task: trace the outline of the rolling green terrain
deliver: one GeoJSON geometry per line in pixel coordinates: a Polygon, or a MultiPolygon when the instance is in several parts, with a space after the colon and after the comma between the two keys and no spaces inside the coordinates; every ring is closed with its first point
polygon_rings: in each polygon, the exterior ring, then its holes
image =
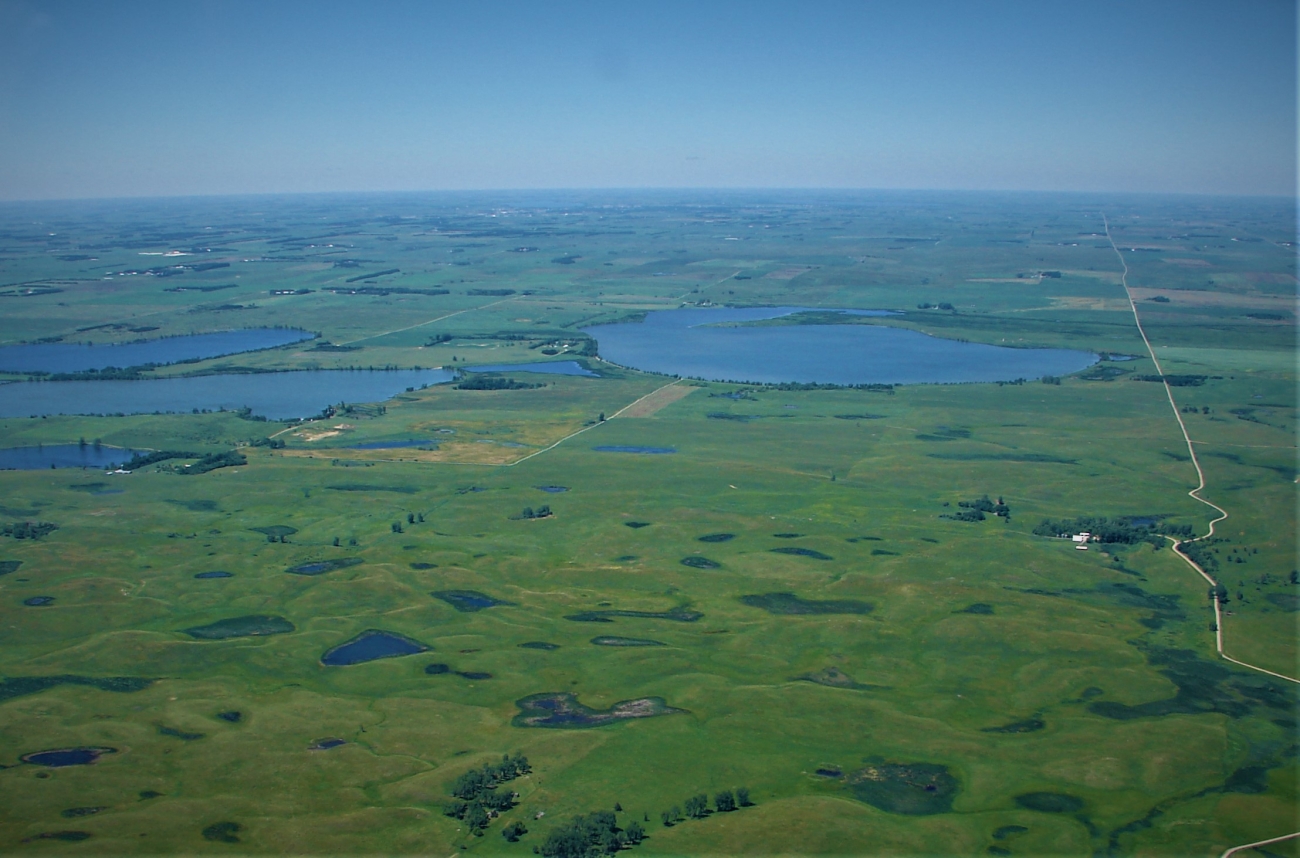
{"type": "MultiPolygon", "coordinates": [[[[1190,551],[1220,583],[1226,654],[1279,675],[1297,676],[1295,213],[1287,201],[912,194],[681,197],[660,192],[633,199],[594,196],[261,198],[0,208],[0,344],[106,342],[243,327],[302,326],[320,337],[287,347],[146,370],[152,376],[296,368],[448,366],[580,360],[600,377],[506,374],[539,387],[470,390],[442,384],[302,422],[269,422],[240,412],[0,420],[0,447],[79,443],[240,456],[186,480],[165,460],[124,475],[69,469],[0,472],[0,524],[58,525],[0,541],[0,849],[15,853],[532,853],[577,815],[616,810],[616,827],[644,826],[636,854],[775,853],[1207,855],[1297,830],[1297,685],[1217,658],[1209,587],[1160,533],[1204,535],[1217,512],[1187,496],[1198,480],[1169,400],[1138,332],[1101,213],[1129,270],[1128,285],[1206,476],[1204,495],[1230,515],[1190,551]],[[886,324],[993,345],[1087,348],[1105,359],[1076,376],[1011,383],[810,390],[672,379],[606,363],[580,328],[686,304],[880,308],[906,311],[890,318],[805,314],[760,324],[886,324]],[[529,766],[500,775],[493,796],[519,793],[495,818],[449,815],[466,774],[518,753],[529,766]],[[1033,532],[1044,520],[1121,519],[1138,537],[1088,546],[1033,532]],[[329,667],[322,655],[376,630],[412,653],[329,667]],[[93,764],[52,767],[21,761],[26,753],[96,748],[93,764]],[[355,449],[360,443],[433,438],[428,448],[355,449]],[[729,810],[715,796],[740,787],[752,803],[729,810]],[[672,454],[601,452],[599,446],[672,448],[672,454]],[[1007,511],[973,515],[984,495],[1007,511]]],[[[1296,840],[1267,846],[1272,855],[1297,855],[1296,840]]]]}

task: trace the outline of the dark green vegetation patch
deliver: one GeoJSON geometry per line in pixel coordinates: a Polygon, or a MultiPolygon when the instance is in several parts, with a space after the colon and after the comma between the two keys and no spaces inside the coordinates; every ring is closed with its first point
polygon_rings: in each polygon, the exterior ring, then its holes
{"type": "Polygon", "coordinates": [[[650,526],[650,522],[633,521],[624,522],[624,526],[634,529],[638,529],[650,526]]]}
{"type": "Polygon", "coordinates": [[[889,686],[866,684],[858,682],[846,672],[834,666],[829,666],[819,671],[794,677],[795,681],[801,681],[836,688],[841,688],[857,690],[889,690],[889,686]]]}
{"type": "Polygon", "coordinates": [[[784,615],[840,614],[866,614],[875,609],[873,604],[856,600],[813,600],[803,599],[790,592],[776,592],[764,594],[748,595],[740,597],[740,601],[749,606],[763,609],[773,614],[784,615]]]}
{"type": "Polygon", "coordinates": [[[591,639],[590,643],[598,646],[619,647],[648,647],[667,646],[662,642],[649,639],[643,639],[615,636],[598,636],[591,639]]]}
{"type": "Polygon", "coordinates": [[[944,765],[927,763],[871,765],[849,776],[848,789],[855,798],[886,812],[909,815],[929,815],[949,812],[954,798],[959,790],[959,784],[944,765]]]}
{"type": "Polygon", "coordinates": [[[574,694],[567,692],[551,692],[531,695],[516,702],[521,712],[512,719],[513,726],[571,729],[579,729],[603,726],[623,720],[645,718],[684,712],[685,710],[669,707],[664,699],[659,697],[650,697],[621,701],[604,710],[593,709],[580,703],[574,694]]]}
{"type": "Polygon", "coordinates": [[[273,537],[278,539],[296,534],[298,532],[296,528],[286,525],[271,525],[269,526],[249,528],[250,531],[261,533],[269,537],[273,537]]]}
{"type": "Polygon", "coordinates": [[[522,648],[546,651],[553,651],[559,649],[560,645],[548,642],[540,641],[530,641],[518,644],[518,647],[522,648]]]}
{"type": "Polygon", "coordinates": [[[776,553],[804,557],[821,560],[833,560],[831,556],[815,550],[801,547],[785,546],[769,549],[772,553],[776,553]]]}
{"type": "Polygon", "coordinates": [[[962,613],[978,615],[993,615],[995,611],[994,606],[986,603],[974,603],[954,613],[962,613]]]}
{"type": "Polygon", "coordinates": [[[402,485],[384,485],[352,483],[325,486],[330,490],[342,492],[361,492],[361,493],[378,491],[383,492],[391,492],[405,494],[414,494],[419,492],[418,487],[402,485]]]}
{"type": "Polygon", "coordinates": [[[201,833],[204,839],[214,842],[227,843],[237,843],[241,840],[237,835],[242,829],[242,825],[236,822],[222,821],[206,826],[201,833]]]}
{"type": "Polygon", "coordinates": [[[980,732],[993,733],[1014,734],[1036,732],[1045,728],[1046,724],[1039,715],[1015,721],[999,726],[982,728],[980,732]]]}
{"type": "Polygon", "coordinates": [[[681,622],[695,622],[704,617],[702,613],[681,608],[675,608],[668,611],[657,612],[626,610],[607,610],[589,611],[563,617],[567,620],[578,622],[614,622],[611,618],[618,617],[650,619],[663,619],[681,622]]]}
{"type": "Polygon", "coordinates": [[[1084,805],[1083,800],[1075,796],[1067,794],[1050,792],[1031,792],[1015,796],[1015,803],[1022,808],[1045,813],[1075,813],[1083,809],[1084,805]]]}
{"type": "Polygon", "coordinates": [[[60,812],[60,816],[67,818],[82,818],[94,815],[106,809],[104,806],[89,806],[85,807],[76,807],[64,809],[60,812]]]}
{"type": "Polygon", "coordinates": [[[500,605],[513,605],[514,603],[503,600],[496,599],[478,591],[470,590],[444,590],[431,592],[431,595],[449,604],[459,612],[475,612],[500,605]]]}
{"type": "Polygon", "coordinates": [[[7,560],[3,561],[0,561],[0,576],[7,575],[12,573],[22,566],[23,561],[19,560],[7,560]]]}
{"type": "Polygon", "coordinates": [[[167,737],[179,739],[183,741],[194,741],[205,738],[206,733],[185,731],[161,724],[156,725],[159,734],[167,737]]]}
{"type": "Polygon", "coordinates": [[[290,633],[296,630],[294,625],[283,617],[271,615],[249,615],[221,620],[207,625],[183,629],[185,633],[197,639],[210,640],[221,640],[238,637],[259,636],[290,633]]]}
{"type": "Polygon", "coordinates": [[[313,576],[323,574],[340,569],[346,568],[364,563],[364,559],[351,557],[315,561],[311,561],[288,568],[285,571],[291,574],[307,576],[313,576]]]}
{"type": "Polygon", "coordinates": [[[698,537],[698,541],[708,543],[720,543],[729,541],[735,538],[735,534],[731,533],[714,533],[698,537]]]}
{"type": "Polygon", "coordinates": [[[156,679],[136,677],[93,677],[63,674],[50,676],[12,677],[0,679],[0,702],[18,697],[36,693],[61,685],[79,685],[93,687],[100,690],[121,693],[130,693],[144,690],[154,683],[156,679]]]}
{"type": "Polygon", "coordinates": [[[35,840],[53,840],[63,842],[81,842],[90,839],[93,835],[89,832],[77,830],[62,830],[58,831],[43,832],[32,837],[24,838],[23,843],[31,842],[35,840]]]}
{"type": "Polygon", "coordinates": [[[683,558],[679,562],[683,565],[694,568],[701,569],[716,569],[721,568],[721,564],[708,558],[697,555],[694,555],[683,558]]]}
{"type": "Polygon", "coordinates": [[[1192,650],[1172,649],[1140,645],[1150,665],[1154,666],[1176,686],[1177,692],[1173,697],[1132,705],[1109,701],[1093,701],[1086,708],[1095,714],[1118,720],[1128,720],[1178,714],[1202,714],[1214,712],[1236,719],[1248,715],[1259,705],[1283,712],[1293,710],[1296,705],[1295,691],[1269,679],[1232,670],[1218,663],[1203,659],[1192,650]]]}

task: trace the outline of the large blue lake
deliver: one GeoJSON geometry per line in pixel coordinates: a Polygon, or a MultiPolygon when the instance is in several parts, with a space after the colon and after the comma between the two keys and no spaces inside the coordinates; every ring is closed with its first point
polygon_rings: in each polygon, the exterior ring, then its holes
{"type": "Polygon", "coordinates": [[[300,329],[278,328],[257,328],[160,338],[129,343],[88,345],[71,343],[19,345],[0,347],[0,371],[17,372],[77,372],[108,367],[122,368],[152,364],[168,364],[191,360],[212,358],[275,347],[313,338],[313,334],[300,329]]]}
{"type": "Polygon", "coordinates": [[[327,370],[202,376],[131,381],[85,381],[17,382],[0,385],[0,417],[24,417],[60,414],[131,414],[251,409],[254,414],[273,419],[308,417],[333,404],[382,402],[405,390],[450,381],[454,373],[440,369],[421,370],[327,370]]]}
{"type": "MultiPolygon", "coordinates": [[[[891,384],[989,382],[1068,374],[1084,369],[1099,360],[1096,354],[1076,350],[1008,348],[939,338],[909,330],[876,325],[798,325],[754,327],[724,325],[765,320],[805,311],[827,312],[825,308],[777,307],[686,309],[648,312],[644,322],[596,326],[583,330],[598,340],[601,357],[614,363],[638,369],[679,376],[758,383],[809,382],[840,384],[886,383],[891,384]]],[[[887,311],[844,310],[852,315],[889,315],[887,311]]]]}

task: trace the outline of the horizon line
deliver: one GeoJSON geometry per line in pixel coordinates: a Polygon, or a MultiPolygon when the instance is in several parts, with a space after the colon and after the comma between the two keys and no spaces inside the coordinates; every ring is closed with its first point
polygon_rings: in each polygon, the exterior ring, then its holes
{"type": "Polygon", "coordinates": [[[1288,201],[1300,208],[1300,188],[1293,194],[1247,193],[1220,193],[1200,191],[1136,191],[1120,190],[921,188],[893,187],[761,186],[560,186],[539,188],[474,188],[283,191],[250,191],[219,193],[195,193],[122,195],[77,197],[47,197],[0,199],[0,206],[52,203],[88,203],[131,202],[293,197],[454,195],[594,193],[726,193],[749,194],[774,193],[870,194],[894,193],[913,194],[992,195],[1085,195],[1123,197],[1162,197],[1288,201]]]}

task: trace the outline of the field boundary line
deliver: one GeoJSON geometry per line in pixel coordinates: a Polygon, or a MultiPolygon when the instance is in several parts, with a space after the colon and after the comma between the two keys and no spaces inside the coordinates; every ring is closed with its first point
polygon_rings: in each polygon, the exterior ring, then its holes
{"type": "MultiPolygon", "coordinates": [[[[1129,268],[1110,231],[1107,217],[1102,213],[1105,233],[1122,266],[1121,283],[1131,308],[1137,328],[1155,368],[1160,376],[1172,410],[1180,428],[1191,459],[1198,476],[1198,486],[1187,493],[1190,497],[1218,512],[1219,516],[1210,521],[1208,531],[1205,535],[1191,539],[1181,540],[1166,536],[1173,544],[1173,551],[1206,580],[1212,587],[1217,588],[1221,584],[1179,548],[1183,545],[1214,537],[1215,525],[1227,519],[1229,514],[1226,510],[1214,503],[1201,497],[1199,493],[1206,488],[1206,480],[1197,456],[1194,444],[1179,411],[1171,386],[1164,376],[1163,370],[1142,325],[1139,312],[1127,282],[1129,268]]],[[[1220,657],[1232,663],[1300,685],[1300,679],[1288,676],[1232,658],[1224,650],[1222,613],[1219,597],[1214,593],[1211,598],[1214,609],[1216,649],[1220,657]]]]}
{"type": "Polygon", "coordinates": [[[486,308],[517,299],[513,296],[475,307],[467,308],[405,327],[379,333],[340,343],[337,345],[348,345],[413,329],[465,313],[486,308]]]}
{"type": "Polygon", "coordinates": [[[677,379],[650,392],[617,411],[604,421],[599,421],[584,427],[564,437],[547,447],[532,453],[513,462],[507,463],[499,467],[512,467],[538,455],[553,449],[569,439],[599,426],[615,418],[633,406],[659,391],[680,383],[681,379],[677,379]]]}

